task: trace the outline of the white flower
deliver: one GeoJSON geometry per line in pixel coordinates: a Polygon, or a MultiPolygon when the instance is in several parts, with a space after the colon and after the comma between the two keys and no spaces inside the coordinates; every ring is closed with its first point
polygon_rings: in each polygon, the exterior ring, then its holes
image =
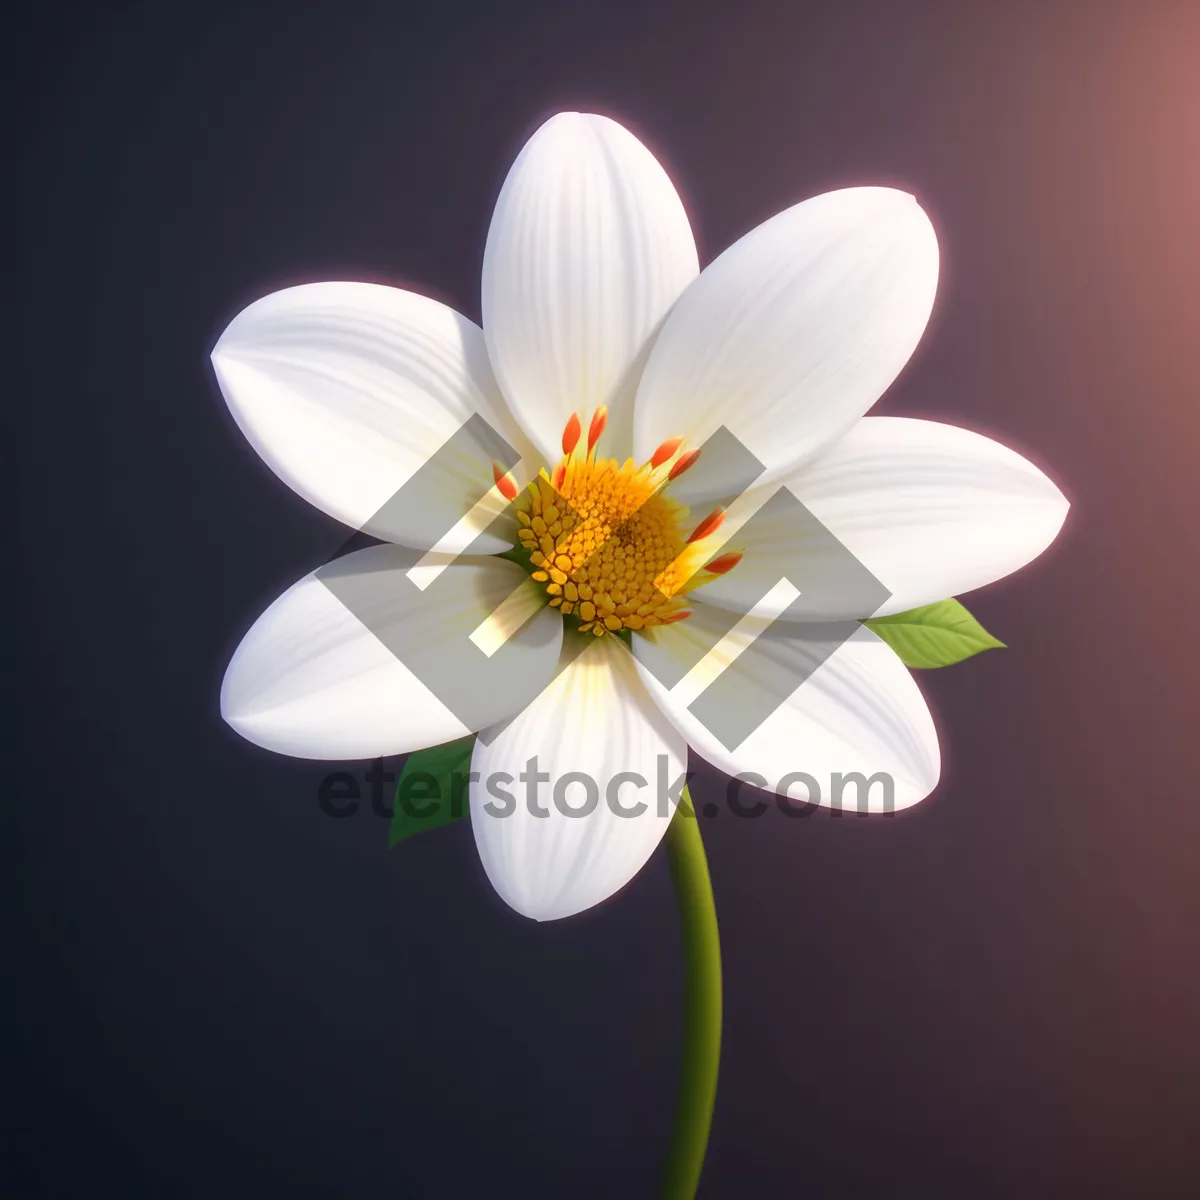
{"type": "MultiPolygon", "coordinates": [[[[1035,558],[1057,535],[1068,505],[1058,489],[1027,460],[984,436],[925,420],[863,417],[904,366],[923,332],[934,300],[939,258],[934,230],[913,196],[883,187],[829,192],[786,210],[740,239],[701,272],[683,205],[659,163],[628,131],[605,117],[566,112],[542,125],[515,160],[495,207],[482,267],[482,328],[438,302],[407,291],[345,281],[288,288],[248,306],[223,333],[211,357],[229,408],[253,447],[285,482],[321,510],[359,529],[474,412],[484,417],[541,475],[523,492],[518,542],[535,553],[533,577],[509,559],[462,559],[448,566],[437,604],[415,598],[392,618],[436,650],[479,628],[514,589],[535,637],[534,668],[486,698],[487,720],[503,726],[475,743],[470,817],[485,871],[504,901],[531,918],[556,919],[592,906],[619,890],[650,857],[672,815],[651,800],[641,817],[620,816],[602,802],[585,818],[563,816],[550,799],[555,780],[585,772],[604,797],[624,771],[652,782],[684,771],[689,746],[728,773],[753,772],[773,788],[790,773],[886,772],[895,780],[895,808],[913,804],[935,788],[941,764],[933,721],[913,679],[892,650],[868,632],[845,643],[735,750],[728,750],[686,707],[773,614],[770,600],[670,689],[646,667],[646,651],[682,661],[738,602],[733,581],[761,594],[778,581],[771,528],[730,540],[734,519],[688,517],[671,499],[670,484],[709,436],[724,425],[765,465],[758,498],[786,486],[892,593],[884,615],[941,600],[999,579],[1035,558]],[[546,781],[535,784],[545,817],[521,803],[505,818],[488,814],[485,781],[502,772],[516,780],[535,754],[546,781]],[[547,473],[583,520],[556,533],[547,473]],[[560,648],[587,640],[584,652],[555,677],[560,648]],[[612,554],[583,569],[589,545],[606,541],[612,554]],[[607,631],[631,629],[633,654],[607,631]],[[625,514],[637,511],[619,540],[609,535],[625,514]]],[[[402,753],[473,733],[312,574],[285,592],[249,630],[229,665],[220,696],[224,720],[250,741],[285,754],[317,758],[371,758],[402,753]]],[[[492,511],[516,485],[498,474],[492,511]]],[[[513,549],[508,539],[492,537],[489,554],[513,549]]]]}

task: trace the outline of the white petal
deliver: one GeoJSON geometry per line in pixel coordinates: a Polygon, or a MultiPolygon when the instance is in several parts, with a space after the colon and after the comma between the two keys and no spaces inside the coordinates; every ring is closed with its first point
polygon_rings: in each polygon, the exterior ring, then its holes
{"type": "Polygon", "coordinates": [[[530,706],[488,744],[480,737],[471,764],[479,779],[471,784],[471,820],[484,869],[500,896],[515,910],[538,921],[562,918],[596,905],[620,889],[643,867],[667,829],[674,807],[668,789],[685,771],[687,744],[658,711],[638,678],[632,657],[620,639],[605,637],[590,644],[530,706]],[[587,815],[565,816],[563,809],[582,809],[591,798],[590,788],[597,802],[587,815]],[[636,815],[620,815],[617,809],[635,808],[639,802],[646,807],[636,815]],[[536,816],[529,805],[530,794],[546,815],[536,816]],[[592,782],[566,778],[575,771],[592,782]],[[625,771],[639,779],[618,778],[625,771]],[[533,771],[549,778],[533,780],[533,771]]]}
{"type": "MultiPolygon", "coordinates": [[[[753,520],[729,535],[728,544],[745,550],[745,557],[729,575],[704,586],[702,601],[738,611],[774,616],[779,613],[755,603],[785,573],[803,594],[808,581],[838,579],[843,573],[844,553],[848,551],[892,594],[878,614],[895,613],[962,594],[1004,577],[1036,558],[1056,537],[1070,505],[1060,491],[1036,466],[1001,444],[974,432],[939,423],[905,418],[871,417],[860,420],[842,440],[811,464],[781,481],[835,539],[800,538],[787,520],[753,520]]],[[[826,608],[829,614],[868,617],[874,613],[855,608],[851,592],[847,591],[844,605],[826,608]]]]}
{"type": "MultiPolygon", "coordinates": [[[[337,282],[298,286],[270,294],[247,307],[227,327],[212,352],[213,365],[230,410],[249,441],[280,478],[316,507],[355,529],[364,529],[388,540],[404,540],[372,527],[371,520],[407,480],[474,414],[478,414],[521,455],[533,455],[507,410],[490,369],[481,329],[445,305],[414,293],[373,284],[337,282]]],[[[493,484],[489,465],[465,462],[453,464],[446,484],[448,509],[464,515],[493,484]]],[[[447,530],[421,528],[405,542],[428,550],[447,530]]],[[[477,548],[482,553],[500,553],[506,544],[487,542],[477,548]]]]}
{"type": "Polygon", "coordinates": [[[904,366],[925,328],[933,303],[938,271],[937,241],[929,220],[911,195],[885,188],[854,188],[825,194],[792,207],[754,229],[712,262],[675,305],[652,349],[635,402],[635,459],[643,459],[665,438],[682,434],[698,445],[724,424],[769,469],[762,481],[777,477],[832,443],[879,398],[904,366]]]}
{"type": "Polygon", "coordinates": [[[633,388],[649,338],[698,269],[695,246],[683,205],[661,165],[632,134],[607,117],[563,112],[543,124],[520,152],[504,184],[494,212],[484,256],[482,288],[483,323],[493,367],[515,414],[551,464],[561,456],[561,434],[572,411],[583,418],[602,403],[611,406],[604,451],[621,458],[628,453],[633,388]]]}
{"type": "Polygon", "coordinates": [[[337,560],[338,580],[314,571],[287,590],[260,616],[235,651],[221,688],[221,715],[241,736],[272,751],[304,758],[357,759],[396,754],[452,740],[516,712],[543,688],[553,674],[561,643],[562,617],[545,607],[510,642],[506,668],[496,657],[504,686],[480,687],[482,705],[448,707],[438,696],[447,694],[441,681],[436,694],[425,682],[430,662],[461,660],[464,643],[526,578],[515,564],[493,559],[462,559],[450,566],[424,592],[414,588],[403,575],[419,554],[394,546],[374,546],[337,560]],[[412,669],[396,655],[397,636],[425,646],[424,656],[405,656],[412,669]],[[340,580],[361,583],[353,612],[344,601],[340,580]]]}
{"type": "MultiPolygon", "coordinates": [[[[803,771],[815,779],[821,804],[834,807],[842,778],[841,806],[847,810],[896,811],[916,803],[934,789],[940,773],[938,742],[931,715],[910,673],[888,646],[864,627],[813,670],[814,647],[799,635],[806,625],[789,626],[798,636],[780,635],[776,624],[771,645],[772,660],[807,678],[732,751],[687,708],[699,694],[728,668],[767,627],[767,621],[746,617],[672,689],[658,681],[665,659],[689,659],[720,624],[706,605],[696,604],[694,617],[656,632],[652,643],[635,636],[634,645],[641,675],[652,695],[698,753],[728,774],[755,773],[754,785],[769,791],[789,792],[801,804],[809,799],[811,785],[787,777],[803,771]],[[865,789],[848,776],[860,772],[867,780],[881,772],[892,779],[891,799],[884,779],[865,789]]],[[[743,679],[753,689],[757,681],[743,659],[743,679]]]]}

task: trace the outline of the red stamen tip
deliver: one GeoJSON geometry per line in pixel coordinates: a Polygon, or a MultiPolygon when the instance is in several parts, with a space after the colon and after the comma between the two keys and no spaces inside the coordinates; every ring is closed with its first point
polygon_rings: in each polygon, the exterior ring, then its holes
{"type": "Polygon", "coordinates": [[[732,552],[719,556],[708,563],[704,569],[708,572],[717,575],[724,575],[737,566],[744,556],[744,552],[732,552]]]}
{"type": "Polygon", "coordinates": [[[683,436],[665,440],[655,451],[650,460],[652,469],[660,466],[674,455],[684,440],[683,436]]]}
{"type": "Polygon", "coordinates": [[[723,523],[725,510],[721,507],[717,507],[699,524],[687,540],[689,544],[700,540],[715,531],[723,523]]]}
{"type": "Polygon", "coordinates": [[[581,430],[581,423],[577,413],[572,413],[565,427],[562,437],[562,448],[564,455],[570,455],[579,441],[581,430]]]}
{"type": "Polygon", "coordinates": [[[676,478],[691,467],[699,459],[701,451],[697,449],[681,457],[672,467],[669,473],[668,479],[672,480],[676,478]]]}
{"type": "Polygon", "coordinates": [[[495,485],[504,497],[510,501],[515,500],[518,490],[514,481],[502,468],[498,463],[493,462],[493,470],[495,485]]]}
{"type": "Polygon", "coordinates": [[[692,615],[692,610],[682,610],[667,615],[660,620],[663,625],[677,622],[686,618],[692,615]]]}
{"type": "Polygon", "coordinates": [[[607,406],[602,405],[594,413],[590,425],[588,437],[588,453],[592,451],[603,433],[607,423],[608,415],[607,406]]]}
{"type": "Polygon", "coordinates": [[[559,464],[554,470],[551,476],[551,482],[552,486],[556,491],[560,491],[563,485],[565,478],[566,468],[564,464],[559,464]]]}

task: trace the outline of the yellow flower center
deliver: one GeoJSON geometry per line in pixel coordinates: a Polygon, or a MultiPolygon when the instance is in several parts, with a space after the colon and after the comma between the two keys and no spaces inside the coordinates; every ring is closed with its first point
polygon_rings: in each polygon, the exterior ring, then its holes
{"type": "Polygon", "coordinates": [[[576,620],[581,631],[600,636],[625,629],[644,630],[687,618],[686,592],[735,566],[741,554],[726,554],[705,565],[723,514],[719,508],[688,532],[688,510],[665,493],[668,484],[696,461],[699,452],[681,453],[682,439],[669,440],[643,465],[595,457],[595,446],[606,424],[606,409],[600,409],[592,420],[585,451],[580,444],[581,423],[573,414],[563,435],[564,457],[551,474],[544,469],[518,496],[514,482],[497,469],[496,482],[502,493],[515,501],[520,546],[529,553],[533,580],[543,585],[550,605],[576,620]]]}

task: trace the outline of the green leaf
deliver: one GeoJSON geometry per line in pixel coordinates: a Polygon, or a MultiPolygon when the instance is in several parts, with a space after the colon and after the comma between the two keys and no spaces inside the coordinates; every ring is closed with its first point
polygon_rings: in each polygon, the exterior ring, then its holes
{"type": "Polygon", "coordinates": [[[389,832],[389,848],[416,834],[448,824],[467,815],[467,785],[475,734],[454,741],[411,753],[398,777],[389,832]]]}
{"type": "Polygon", "coordinates": [[[1004,644],[989,634],[959,601],[953,598],[890,616],[866,619],[863,623],[889,645],[907,666],[917,668],[935,668],[950,665],[992,648],[1004,648],[1004,644]]]}

